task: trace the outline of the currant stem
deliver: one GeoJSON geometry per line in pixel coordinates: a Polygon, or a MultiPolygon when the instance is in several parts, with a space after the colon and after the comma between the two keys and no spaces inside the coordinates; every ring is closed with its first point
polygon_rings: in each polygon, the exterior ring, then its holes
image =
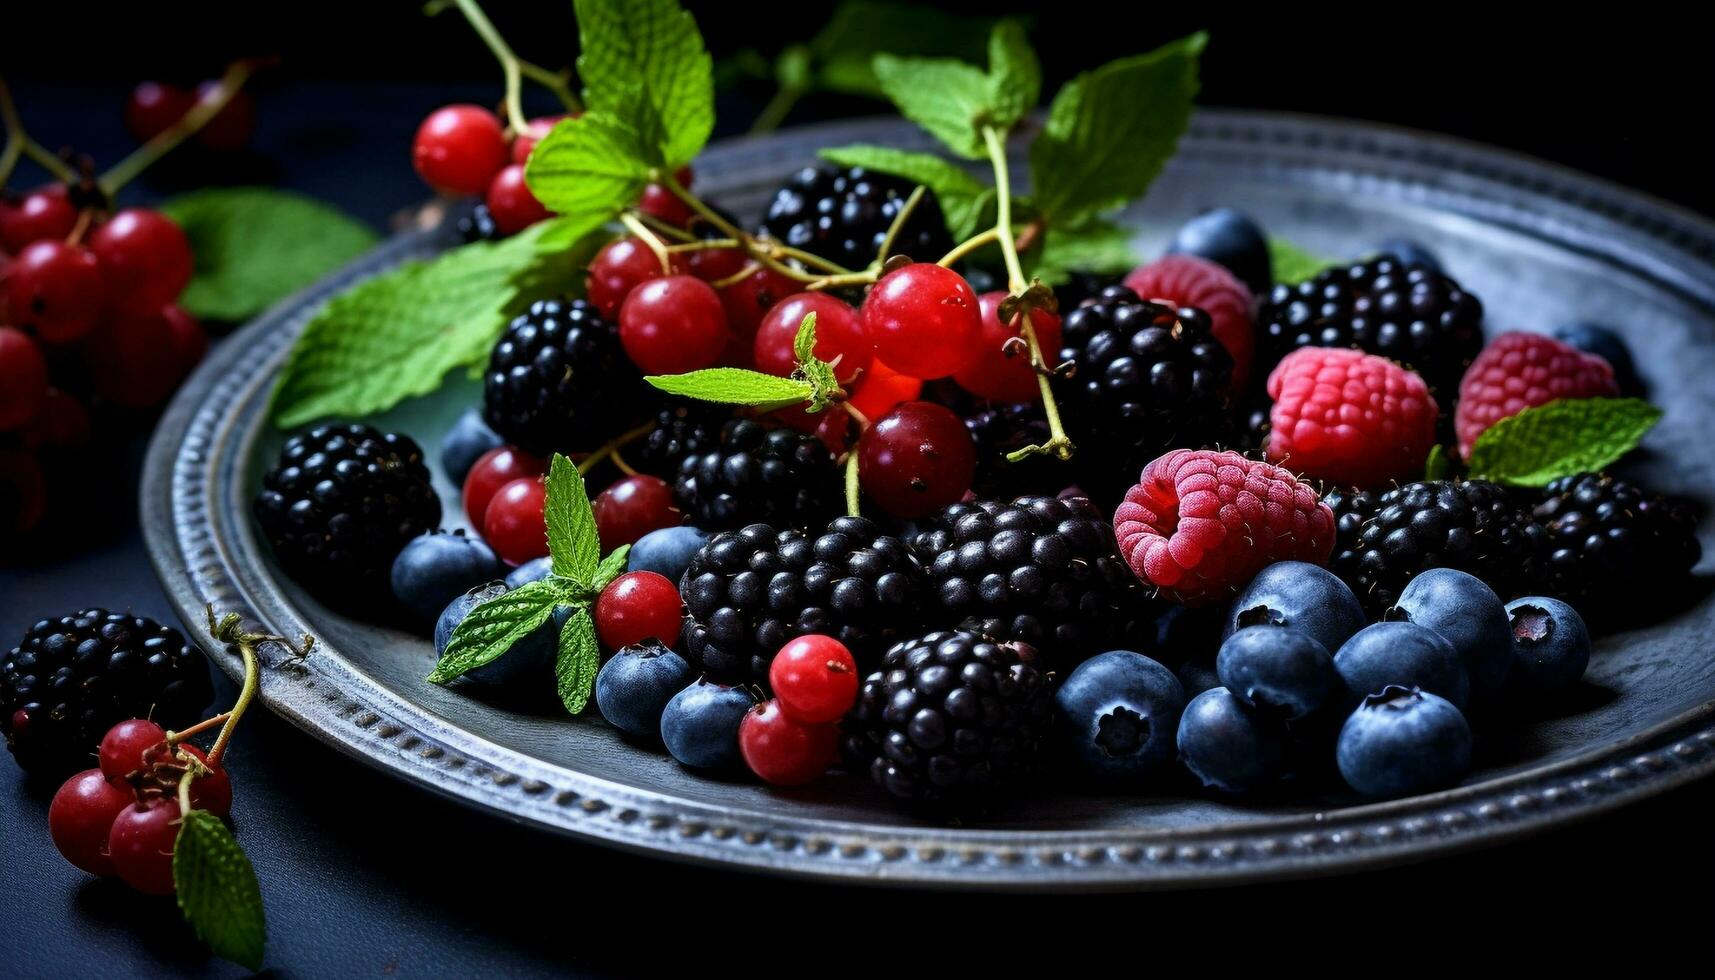
{"type": "Polygon", "coordinates": [[[778,128],[803,95],[803,91],[797,88],[780,87],[753,122],[749,130],[749,134],[760,134],[770,132],[778,128]]]}
{"type": "Polygon", "coordinates": [[[981,232],[957,246],[939,260],[937,264],[943,267],[950,267],[971,253],[996,241],[999,236],[998,229],[992,227],[981,232]]]}
{"type": "Polygon", "coordinates": [[[855,448],[848,452],[845,468],[845,492],[848,516],[855,517],[861,516],[861,502],[859,482],[858,455],[855,448]]]}
{"type": "Polygon", "coordinates": [[[899,233],[925,195],[927,190],[924,185],[919,184],[911,193],[889,227],[882,242],[872,266],[878,269],[884,266],[899,233]]]}
{"type": "Polygon", "coordinates": [[[225,724],[232,714],[228,711],[214,716],[197,723],[183,730],[168,733],[166,740],[169,745],[176,744],[203,732],[225,724]]]}
{"type": "Polygon", "coordinates": [[[240,637],[238,644],[244,663],[245,672],[243,684],[240,693],[207,757],[210,766],[218,765],[241,717],[254,699],[259,686],[260,666],[255,647],[258,639],[248,633],[240,637]]]}
{"type": "Polygon", "coordinates": [[[232,63],[223,75],[212,98],[201,99],[179,120],[149,140],[99,177],[98,183],[103,193],[110,199],[125,185],[166,154],[199,131],[225,108],[261,64],[257,61],[245,59],[232,63]]]}
{"type": "Polygon", "coordinates": [[[654,423],[648,423],[629,430],[595,450],[576,465],[580,475],[586,474],[602,461],[613,455],[626,445],[649,434],[657,427],[654,423]]]}
{"type": "Polygon", "coordinates": [[[521,92],[521,78],[522,72],[520,61],[475,0],[453,0],[472,28],[490,49],[501,66],[505,82],[505,105],[509,126],[516,133],[523,133],[527,128],[527,121],[522,109],[521,92]]]}
{"type": "Polygon", "coordinates": [[[814,283],[823,277],[793,268],[779,261],[773,253],[780,254],[823,269],[834,274],[850,274],[848,270],[808,253],[773,242],[761,243],[709,207],[681,184],[673,173],[658,169],[650,174],[650,180],[663,186],[727,237],[738,241],[752,259],[778,273],[799,282],[814,283]]]}
{"type": "Polygon", "coordinates": [[[569,73],[565,71],[556,72],[522,59],[518,59],[518,66],[523,76],[536,82],[555,96],[570,113],[582,112],[582,102],[572,93],[569,84],[569,73]]]}
{"type": "Polygon", "coordinates": [[[621,223],[641,240],[655,254],[665,275],[673,275],[672,261],[666,244],[646,225],[630,212],[625,212],[620,215],[621,223]]]}
{"type": "Polygon", "coordinates": [[[59,158],[39,145],[27,135],[6,82],[0,77],[0,118],[6,133],[6,142],[0,152],[0,187],[5,186],[21,156],[28,156],[60,180],[70,182],[77,178],[77,174],[59,158]]]}

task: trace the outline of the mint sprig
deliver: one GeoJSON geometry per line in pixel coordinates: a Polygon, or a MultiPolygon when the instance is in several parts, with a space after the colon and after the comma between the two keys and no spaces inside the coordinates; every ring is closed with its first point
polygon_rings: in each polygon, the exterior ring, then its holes
{"type": "Polygon", "coordinates": [[[1035,104],[1040,95],[1041,69],[1018,23],[1004,20],[990,34],[988,70],[955,59],[900,57],[884,53],[875,58],[872,66],[883,91],[905,116],[924,128],[955,153],[974,160],[986,156],[983,129],[992,128],[1003,132],[1012,128],[1035,104]]]}
{"type": "Polygon", "coordinates": [[[177,902],[186,921],[216,955],[255,971],[262,967],[266,935],[266,924],[262,899],[254,868],[225,823],[211,812],[195,809],[183,813],[172,859],[172,870],[177,902]]]}
{"type": "Polygon", "coordinates": [[[794,349],[797,367],[792,377],[782,377],[741,368],[713,368],[672,375],[645,376],[649,384],[669,394],[722,404],[750,406],[765,412],[803,403],[809,412],[819,412],[843,396],[834,366],[813,354],[816,341],[816,315],[812,312],[804,317],[794,338],[794,349]]]}
{"type": "Polygon", "coordinates": [[[566,709],[574,715],[582,712],[587,706],[599,667],[599,646],[593,619],[588,607],[578,609],[564,624],[558,636],[558,653],[555,666],[557,693],[566,709]]]}
{"type": "MultiPolygon", "coordinates": [[[[673,0],[575,0],[574,7],[580,35],[579,75],[584,85],[583,99],[588,111],[622,121],[643,140],[638,154],[652,165],[676,168],[691,161],[707,142],[715,122],[712,63],[694,19],[673,0]]],[[[551,209],[555,205],[537,195],[551,209]]]]}
{"type": "Polygon", "coordinates": [[[1524,411],[1495,423],[1478,438],[1467,462],[1470,477],[1516,486],[1541,487],[1558,478],[1605,469],[1638,446],[1646,433],[1660,420],[1663,411],[1647,402],[1636,398],[1559,399],[1524,411]]]}
{"type": "MultiPolygon", "coordinates": [[[[995,18],[958,14],[914,4],[884,3],[867,0],[847,0],[839,5],[823,28],[802,48],[792,48],[782,55],[803,63],[799,87],[803,89],[822,88],[832,91],[879,98],[884,94],[873,66],[873,58],[882,52],[898,56],[945,56],[973,62],[985,55],[984,41],[997,23],[995,18]]],[[[783,77],[794,77],[794,71],[785,71],[783,77]]]]}
{"type": "Polygon", "coordinates": [[[600,561],[600,548],[596,521],[581,478],[575,465],[563,455],[555,454],[550,463],[548,486],[550,490],[545,505],[545,515],[553,574],[587,588],[593,583],[600,561]]]}

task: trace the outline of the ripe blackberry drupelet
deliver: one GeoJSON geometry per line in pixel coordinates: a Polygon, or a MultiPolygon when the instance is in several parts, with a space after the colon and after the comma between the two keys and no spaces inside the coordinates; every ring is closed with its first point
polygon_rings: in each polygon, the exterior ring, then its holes
{"type": "Polygon", "coordinates": [[[786,428],[768,429],[749,419],[729,420],[721,431],[719,448],[683,459],[673,492],[689,523],[705,530],[730,529],[758,523],[797,528],[818,527],[843,509],[840,474],[831,453],[818,438],[786,428]]]}
{"type": "Polygon", "coordinates": [[[0,728],[19,765],[29,771],[55,778],[92,766],[96,747],[111,726],[125,719],[148,717],[169,729],[185,727],[196,720],[213,695],[204,656],[176,630],[148,619],[95,608],[57,619],[41,620],[29,629],[18,646],[0,656],[0,728]]]}
{"type": "Polygon", "coordinates": [[[1038,405],[1009,405],[983,409],[963,420],[976,448],[976,466],[971,489],[981,497],[1007,500],[1026,494],[1055,495],[1074,480],[1073,469],[1050,455],[1034,455],[1016,462],[1008,462],[1005,455],[1028,446],[1045,444],[1050,439],[1050,429],[1038,405]]]}
{"type": "Polygon", "coordinates": [[[1053,720],[1052,695],[1036,651],[1026,644],[1000,643],[974,632],[936,632],[902,642],[887,651],[880,670],[869,675],[862,685],[856,707],[848,717],[843,750],[852,769],[869,772],[874,781],[895,797],[913,802],[952,803],[990,795],[1003,790],[1033,769],[1053,720]]]}
{"type": "Polygon", "coordinates": [[[830,522],[818,537],[758,524],[716,535],[693,557],[680,585],[689,616],[684,632],[686,660],[721,681],[767,683],[769,665],[781,646],[795,637],[811,633],[826,634],[847,645],[863,670],[873,669],[885,647],[919,626],[924,576],[901,539],[882,533],[875,524],[863,518],[841,517],[830,522]]]}
{"type": "Polygon", "coordinates": [[[1107,648],[1151,636],[1160,604],[1150,599],[1117,552],[1112,526],[1087,498],[1022,497],[1009,504],[996,501],[961,502],[945,509],[930,527],[912,538],[912,549],[930,575],[929,623],[968,624],[989,636],[1032,644],[1055,666],[1068,666],[1107,648]]]}
{"type": "MultiPolygon", "coordinates": [[[[876,256],[888,230],[916,185],[902,178],[855,168],[810,167],[797,172],[775,194],[763,222],[763,231],[772,238],[854,270],[865,268],[876,256]]],[[[953,249],[940,206],[932,192],[926,192],[894,241],[892,252],[931,263],[953,249]]]]}
{"type": "Polygon", "coordinates": [[[644,438],[624,449],[626,461],[640,471],[670,480],[676,476],[684,460],[688,457],[713,451],[718,447],[721,428],[731,416],[730,410],[701,402],[674,399],[656,415],[656,428],[644,438]]]}
{"type": "Polygon", "coordinates": [[[638,423],[655,407],[645,383],[619,343],[617,329],[584,300],[542,300],[512,321],[493,349],[484,378],[484,420],[508,442],[536,455],[593,450],[638,423]]]}
{"type": "Polygon", "coordinates": [[[469,213],[460,217],[456,223],[456,229],[462,241],[466,243],[481,241],[496,241],[503,237],[486,203],[477,203],[469,213]]]}
{"type": "Polygon", "coordinates": [[[1545,488],[1544,500],[1534,508],[1534,518],[1545,527],[1548,540],[1545,593],[1560,596],[1588,614],[1616,612],[1644,604],[1684,578],[1701,557],[1701,546],[1696,536],[1697,513],[1691,504],[1648,493],[1636,484],[1599,474],[1590,473],[1558,479],[1545,488]]]}
{"type": "Polygon", "coordinates": [[[1259,318],[1257,379],[1262,382],[1286,354],[1304,346],[1351,347],[1398,361],[1421,374],[1445,409],[1456,395],[1461,375],[1483,346],[1481,302],[1450,278],[1424,266],[1405,266],[1391,256],[1381,256],[1348,266],[1330,269],[1298,285],[1277,285],[1262,306],[1259,318]]]}
{"type": "Polygon", "coordinates": [[[362,424],[320,426],[287,439],[275,467],[265,474],[253,508],[258,522],[281,564],[294,579],[325,596],[354,604],[386,595],[391,564],[406,542],[439,526],[442,511],[420,448],[409,436],[382,432],[362,424]]]}

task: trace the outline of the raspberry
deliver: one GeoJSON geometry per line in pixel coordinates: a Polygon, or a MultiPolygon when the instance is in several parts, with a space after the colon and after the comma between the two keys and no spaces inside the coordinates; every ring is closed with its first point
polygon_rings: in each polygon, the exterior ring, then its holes
{"type": "Polygon", "coordinates": [[[1335,541],[1334,515],[1310,487],[1285,470],[1229,451],[1174,450],[1148,464],[1115,513],[1114,523],[1120,551],[1136,575],[1176,601],[1190,606],[1221,599],[1249,581],[1261,568],[1275,561],[1294,560],[1325,564],[1335,541]]]}
{"type": "Polygon", "coordinates": [[[1194,255],[1170,254],[1139,268],[1125,277],[1124,284],[1142,297],[1176,307],[1195,307],[1209,314],[1214,336],[1227,350],[1233,360],[1232,391],[1242,391],[1248,380],[1255,349],[1254,320],[1255,298],[1247,287],[1222,265],[1194,255]]]}
{"type": "Polygon", "coordinates": [[[1615,397],[1620,393],[1611,367],[1605,360],[1543,335],[1512,332],[1497,336],[1474,360],[1460,383],[1455,425],[1461,455],[1468,457],[1479,436],[1494,424],[1529,408],[1566,398],[1615,397]]]}
{"type": "Polygon", "coordinates": [[[1267,390],[1274,403],[1270,413],[1270,433],[1266,444],[1268,461],[1287,464],[1300,473],[1338,485],[1368,487],[1420,471],[1434,441],[1438,409],[1423,378],[1389,360],[1350,349],[1301,348],[1285,357],[1268,378],[1267,390]]]}

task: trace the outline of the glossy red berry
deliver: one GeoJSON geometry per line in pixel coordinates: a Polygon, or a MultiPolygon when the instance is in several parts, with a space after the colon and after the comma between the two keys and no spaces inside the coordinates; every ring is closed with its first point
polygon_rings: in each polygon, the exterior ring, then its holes
{"type": "MultiPolygon", "coordinates": [[[[978,345],[978,353],[971,363],[953,375],[955,382],[967,391],[982,398],[1009,403],[1033,402],[1040,399],[1040,387],[1022,338],[1022,331],[1002,322],[999,315],[1000,304],[1009,294],[1001,290],[980,296],[982,332],[978,345]]],[[[1044,357],[1051,364],[1061,349],[1061,321],[1057,314],[1041,309],[1032,309],[1031,322],[1044,357]]]]}
{"type": "Polygon", "coordinates": [[[971,435],[961,419],[946,407],[929,401],[905,402],[878,419],[861,436],[858,443],[859,479],[862,490],[889,514],[904,518],[920,517],[960,500],[970,488],[975,466],[975,450],[971,435]]]}
{"type": "Polygon", "coordinates": [[[44,342],[58,344],[82,338],[93,330],[103,309],[105,293],[101,264],[93,253],[85,248],[50,239],[33,242],[20,252],[8,270],[8,299],[11,314],[19,324],[31,326],[44,342]]]}
{"type": "Polygon", "coordinates": [[[47,395],[49,378],[46,360],[35,340],[21,331],[7,326],[0,326],[0,432],[6,432],[23,427],[35,418],[47,395]]]}
{"type": "Polygon", "coordinates": [[[192,756],[209,768],[209,773],[194,779],[191,785],[191,802],[193,809],[205,810],[224,819],[230,814],[233,798],[233,790],[229,775],[223,765],[208,766],[207,755],[200,747],[182,742],[179,748],[192,756]]]}
{"type": "Polygon", "coordinates": [[[508,162],[510,154],[500,120],[491,112],[477,105],[457,104],[443,107],[430,114],[419,127],[413,145],[413,164],[421,178],[438,192],[455,195],[472,195],[484,193],[493,178],[508,162]]]}
{"type": "Polygon", "coordinates": [[[15,202],[0,200],[0,250],[16,254],[33,242],[49,239],[64,240],[75,229],[78,213],[64,184],[51,184],[36,188],[15,202]]]}
{"type": "Polygon", "coordinates": [[[89,237],[89,248],[99,261],[108,304],[112,308],[130,310],[153,310],[176,300],[190,280],[194,269],[194,259],[188,238],[174,221],[157,211],[128,207],[97,228],[89,237]]]}
{"type": "Polygon", "coordinates": [[[526,129],[514,137],[511,147],[512,162],[519,165],[526,164],[531,153],[540,140],[545,137],[560,120],[574,117],[578,114],[561,114],[549,116],[535,117],[528,120],[526,129]]]}
{"type": "Polygon", "coordinates": [[[122,779],[144,767],[144,755],[151,749],[165,744],[166,732],[161,726],[147,719],[132,719],[116,723],[104,736],[97,750],[101,772],[111,779],[122,779]]]}
{"type": "Polygon", "coordinates": [[[473,528],[481,531],[489,503],[502,486],[520,478],[539,478],[547,472],[545,461],[512,446],[502,446],[491,450],[480,456],[467,474],[462,491],[468,521],[473,528]]]}
{"type": "Polygon", "coordinates": [[[145,409],[161,405],[200,357],[206,342],[196,321],[174,306],[146,312],[111,312],[83,349],[97,393],[109,401],[124,408],[145,409]]]}
{"type": "Polygon", "coordinates": [[[686,227],[692,220],[694,213],[691,207],[662,185],[651,183],[644,188],[637,205],[638,210],[674,227],[681,228],[686,227]]]}
{"type": "Polygon", "coordinates": [[[55,793],[48,810],[48,827],[55,846],[70,863],[84,871],[100,876],[110,876],[116,873],[108,852],[109,836],[119,813],[137,800],[129,785],[109,779],[100,769],[89,769],[72,776],[55,793]]]}
{"type": "Polygon", "coordinates": [[[874,361],[866,373],[856,380],[849,394],[849,403],[866,418],[877,419],[900,403],[916,399],[924,386],[922,380],[898,372],[879,361],[874,361]]]}
{"type": "Polygon", "coordinates": [[[501,487],[489,502],[484,515],[483,537],[499,557],[510,564],[517,565],[548,554],[547,536],[544,510],[546,495],[544,482],[538,476],[513,480],[501,487]]]}
{"type": "Polygon", "coordinates": [[[952,375],[974,360],[982,332],[978,298],[960,275],[933,263],[912,263],[880,278],[862,304],[863,319],[878,358],[897,371],[926,380],[952,375]]]}
{"type": "Polygon", "coordinates": [[[630,359],[647,375],[679,374],[716,365],[729,341],[725,313],[717,294],[708,284],[688,274],[652,279],[635,288],[621,306],[619,321],[620,340],[630,359]]]}
{"type": "Polygon", "coordinates": [[[0,449],[0,541],[10,536],[27,534],[40,522],[46,511],[46,485],[41,468],[33,455],[12,450],[0,449]]]}
{"type": "MultiPolygon", "coordinates": [[[[616,320],[624,301],[636,287],[649,280],[665,276],[658,257],[636,237],[624,237],[610,242],[599,251],[591,263],[586,276],[586,298],[607,320],[616,320]]],[[[685,271],[676,257],[673,263],[677,271],[685,271]]]]}
{"type": "MultiPolygon", "coordinates": [[[[23,444],[32,450],[43,447],[78,448],[88,443],[92,430],[92,421],[87,408],[74,396],[60,389],[49,386],[34,417],[22,430],[23,444]]],[[[0,381],[0,401],[5,400],[4,381],[0,381]]],[[[0,377],[5,372],[0,368],[0,377]]]]}
{"type": "Polygon", "coordinates": [[[540,203],[526,185],[523,165],[511,164],[499,170],[489,185],[485,199],[496,226],[502,234],[511,235],[551,216],[551,212],[540,203]]]}
{"type": "Polygon", "coordinates": [[[677,646],[683,617],[683,605],[676,586],[665,577],[655,572],[639,571],[619,576],[603,590],[596,603],[595,618],[599,638],[606,649],[617,650],[653,638],[670,647],[677,646]]]}
{"type": "Polygon", "coordinates": [[[768,311],[759,325],[754,342],[754,362],[758,371],[788,377],[796,367],[794,342],[802,322],[808,314],[816,314],[816,342],[813,353],[824,361],[835,362],[836,375],[842,382],[849,381],[869,368],[873,358],[873,348],[856,310],[839,298],[820,292],[800,292],[785,298],[768,311]]]}
{"type": "Polygon", "coordinates": [[[122,880],[135,889],[146,894],[167,895],[176,891],[171,868],[180,825],[180,809],[176,799],[162,797],[138,802],[122,808],[112,820],[108,843],[113,869],[122,880]]]}
{"type": "Polygon", "coordinates": [[[736,275],[743,270],[748,260],[744,252],[736,248],[699,249],[683,254],[686,271],[703,281],[713,283],[736,275]]]}
{"type": "Polygon", "coordinates": [[[723,307],[727,312],[729,330],[737,337],[744,339],[753,338],[765,313],[783,298],[801,291],[801,285],[785,275],[763,266],[759,266],[754,273],[719,290],[723,307]]]}
{"type": "Polygon", "coordinates": [[[833,724],[807,725],[794,720],[782,711],[777,700],[771,699],[752,708],[744,717],[739,727],[739,741],[741,753],[747,765],[758,777],[771,784],[789,786],[807,783],[823,775],[836,759],[839,728],[833,724]]]}
{"type": "Polygon", "coordinates": [[[671,487],[662,479],[647,474],[637,474],[620,479],[599,494],[592,503],[601,549],[605,553],[624,545],[632,544],[651,531],[679,525],[683,522],[683,514],[675,504],[671,487]]]}
{"type": "Polygon", "coordinates": [[[177,85],[145,80],[134,88],[127,102],[124,113],[125,127],[138,142],[145,142],[178,122],[195,105],[195,96],[188,90],[177,85]]]}
{"type": "MultiPolygon", "coordinates": [[[[207,148],[222,152],[241,150],[249,139],[255,127],[255,103],[250,93],[242,90],[233,95],[224,107],[197,132],[196,140],[207,148]]],[[[198,102],[213,101],[219,97],[219,80],[208,80],[198,85],[196,95],[198,102]]]]}
{"type": "Polygon", "coordinates": [[[770,662],[769,683],[783,712],[797,722],[808,725],[825,724],[837,721],[855,705],[859,686],[859,675],[855,660],[847,647],[832,637],[813,634],[796,638],[784,645],[770,662]]]}

